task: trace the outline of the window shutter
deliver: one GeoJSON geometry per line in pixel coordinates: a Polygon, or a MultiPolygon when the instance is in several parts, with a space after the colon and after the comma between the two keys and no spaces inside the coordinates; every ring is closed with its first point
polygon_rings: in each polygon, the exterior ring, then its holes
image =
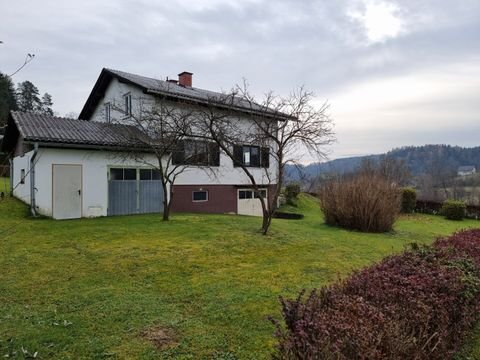
{"type": "Polygon", "coordinates": [[[261,166],[267,168],[269,168],[270,149],[267,147],[262,147],[261,150],[261,166]]]}
{"type": "Polygon", "coordinates": [[[234,167],[236,167],[240,166],[243,162],[243,149],[241,145],[234,145],[233,153],[234,157],[233,163],[234,167]]]}
{"type": "Polygon", "coordinates": [[[173,165],[179,165],[184,163],[185,162],[184,155],[185,154],[184,147],[184,143],[183,141],[179,141],[174,151],[173,150],[172,159],[173,165]]]}
{"type": "Polygon", "coordinates": [[[220,153],[218,144],[213,142],[209,142],[211,143],[208,143],[209,147],[209,151],[210,157],[211,160],[209,165],[214,166],[219,166],[220,164],[220,153]]]}

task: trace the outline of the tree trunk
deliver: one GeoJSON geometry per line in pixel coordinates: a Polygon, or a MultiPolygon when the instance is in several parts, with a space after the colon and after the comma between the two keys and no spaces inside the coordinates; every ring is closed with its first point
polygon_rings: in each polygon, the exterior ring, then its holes
{"type": "Polygon", "coordinates": [[[171,197],[169,200],[168,197],[167,186],[162,180],[163,192],[164,197],[163,202],[163,221],[168,221],[169,219],[170,211],[170,207],[171,197]]]}
{"type": "Polygon", "coordinates": [[[262,235],[267,235],[271,222],[272,217],[273,215],[272,211],[268,210],[267,210],[263,212],[262,227],[262,235]]]}

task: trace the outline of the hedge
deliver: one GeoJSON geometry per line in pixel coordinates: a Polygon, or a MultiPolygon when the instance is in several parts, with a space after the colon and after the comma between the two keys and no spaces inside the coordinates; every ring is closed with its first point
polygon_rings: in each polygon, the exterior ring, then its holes
{"type": "MultiPolygon", "coordinates": [[[[440,214],[443,203],[442,202],[426,200],[417,200],[415,211],[419,213],[434,214],[440,214]]],[[[480,219],[480,206],[476,205],[466,205],[466,213],[465,217],[473,219],[480,219]]]]}
{"type": "Polygon", "coordinates": [[[277,211],[275,211],[273,215],[274,218],[285,219],[299,220],[304,218],[304,215],[299,213],[292,213],[277,211]]]}
{"type": "Polygon", "coordinates": [[[439,239],[431,247],[415,246],[402,254],[388,257],[381,262],[354,274],[343,282],[312,291],[307,297],[303,291],[296,300],[281,299],[284,325],[277,321],[277,345],[273,358],[281,359],[451,359],[478,318],[480,307],[480,230],[470,230],[457,233],[448,238],[439,239]]]}
{"type": "Polygon", "coordinates": [[[405,213],[410,213],[414,212],[416,205],[416,201],[417,197],[416,190],[413,188],[403,188],[402,190],[401,188],[402,194],[402,212],[405,213]]]}
{"type": "Polygon", "coordinates": [[[447,219],[454,220],[461,220],[465,217],[466,213],[466,204],[462,201],[451,200],[447,200],[443,202],[441,210],[441,214],[445,216],[447,219]]]}

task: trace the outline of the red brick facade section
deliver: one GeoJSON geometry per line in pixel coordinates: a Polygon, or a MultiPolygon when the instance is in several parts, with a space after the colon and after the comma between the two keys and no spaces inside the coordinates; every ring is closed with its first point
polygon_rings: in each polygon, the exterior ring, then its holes
{"type": "MultiPolygon", "coordinates": [[[[217,213],[221,214],[228,213],[237,213],[237,202],[238,190],[251,188],[251,186],[245,185],[173,185],[174,193],[171,208],[173,212],[186,212],[217,213]],[[208,191],[208,201],[193,202],[193,191],[208,191]]],[[[268,185],[270,186],[265,186],[270,192],[274,191],[276,185],[268,185]]]]}
{"type": "Polygon", "coordinates": [[[174,185],[174,194],[171,209],[175,212],[192,212],[215,213],[237,213],[237,188],[232,185],[174,185]],[[198,202],[193,201],[193,191],[208,191],[208,201],[198,202]]]}

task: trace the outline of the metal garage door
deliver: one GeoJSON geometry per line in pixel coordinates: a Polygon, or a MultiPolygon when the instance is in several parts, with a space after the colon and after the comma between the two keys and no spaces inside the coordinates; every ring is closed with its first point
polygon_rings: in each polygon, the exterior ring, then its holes
{"type": "Polygon", "coordinates": [[[111,168],[109,176],[108,193],[109,206],[108,207],[108,215],[122,215],[146,213],[157,213],[163,211],[163,193],[161,181],[159,179],[159,171],[152,169],[122,168],[111,168]]]}

